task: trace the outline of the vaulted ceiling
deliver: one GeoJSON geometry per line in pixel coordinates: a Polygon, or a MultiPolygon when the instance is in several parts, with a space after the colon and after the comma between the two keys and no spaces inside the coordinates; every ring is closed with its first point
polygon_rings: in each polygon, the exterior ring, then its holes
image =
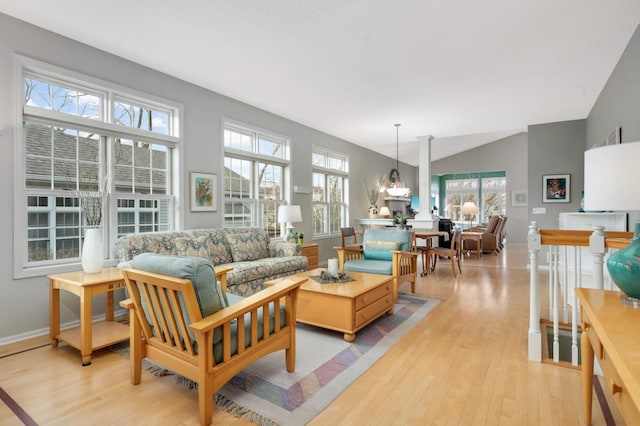
{"type": "Polygon", "coordinates": [[[320,0],[316,1],[202,0],[165,1],[151,0],[0,0],[1,12],[274,113],[389,156],[396,158],[396,123],[400,123],[400,161],[417,166],[417,136],[434,135],[432,159],[440,158],[526,130],[526,125],[586,118],[640,21],[640,1],[524,0],[320,0]]]}

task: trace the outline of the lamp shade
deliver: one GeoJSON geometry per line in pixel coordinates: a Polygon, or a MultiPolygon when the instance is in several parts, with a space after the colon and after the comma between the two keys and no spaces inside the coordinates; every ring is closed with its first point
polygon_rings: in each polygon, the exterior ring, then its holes
{"type": "Polygon", "coordinates": [[[640,141],[593,148],[584,152],[584,198],[585,210],[606,210],[623,211],[640,210],[640,186],[638,182],[638,173],[636,169],[640,155],[640,141]]]}
{"type": "Polygon", "coordinates": [[[390,217],[391,215],[391,213],[388,207],[387,206],[383,206],[380,210],[379,215],[383,217],[390,217]]]}
{"type": "Polygon", "coordinates": [[[278,219],[280,223],[286,223],[301,222],[302,220],[301,214],[301,210],[299,205],[284,205],[279,207],[278,214],[278,219]]]}
{"type": "MultiPolygon", "coordinates": [[[[623,143],[591,149],[584,153],[584,169],[585,181],[584,192],[585,210],[619,210],[623,211],[640,210],[640,188],[637,181],[637,172],[635,168],[640,157],[640,142],[623,143]]],[[[612,279],[626,297],[621,299],[625,303],[640,308],[640,221],[636,221],[634,236],[629,245],[611,254],[607,260],[607,268],[612,279]]]]}
{"type": "Polygon", "coordinates": [[[471,202],[465,202],[461,208],[461,209],[460,213],[466,215],[475,215],[479,214],[479,210],[475,203],[471,202]]]}

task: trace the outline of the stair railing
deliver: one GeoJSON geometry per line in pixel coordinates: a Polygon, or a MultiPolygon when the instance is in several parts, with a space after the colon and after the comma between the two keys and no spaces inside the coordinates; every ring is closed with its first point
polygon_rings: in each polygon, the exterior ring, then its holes
{"type": "MultiPolygon", "coordinates": [[[[571,364],[577,367],[579,358],[578,330],[579,320],[579,305],[574,288],[586,286],[599,289],[605,288],[604,262],[609,250],[624,248],[633,236],[632,232],[605,232],[601,225],[593,225],[593,231],[546,229],[539,229],[535,221],[530,224],[528,234],[528,243],[530,278],[530,305],[528,339],[528,360],[542,362],[543,337],[540,325],[541,316],[540,301],[540,271],[539,256],[542,246],[548,246],[549,298],[549,319],[553,324],[552,358],[554,362],[559,362],[560,347],[559,343],[560,329],[560,309],[562,304],[563,320],[564,326],[571,326],[571,364]],[[582,270],[582,247],[587,247],[593,258],[592,280],[587,286],[583,281],[584,274],[582,270]]],[[[615,284],[608,283],[608,289],[618,290],[615,284]]]]}

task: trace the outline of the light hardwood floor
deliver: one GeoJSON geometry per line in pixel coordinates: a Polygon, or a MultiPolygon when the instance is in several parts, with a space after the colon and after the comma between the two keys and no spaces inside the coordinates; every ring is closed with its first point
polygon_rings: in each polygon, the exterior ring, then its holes
{"type": "MultiPolygon", "coordinates": [[[[583,424],[580,371],[527,361],[529,280],[526,245],[509,245],[502,254],[463,259],[463,275],[452,278],[450,265],[445,261],[439,262],[435,274],[418,279],[416,293],[444,300],[426,318],[407,334],[381,359],[312,421],[310,425],[360,424],[383,425],[575,425],[583,424]]],[[[97,351],[90,367],[81,367],[79,352],[68,347],[52,348],[47,346],[7,356],[11,348],[0,349],[0,386],[40,425],[143,425],[198,425],[197,394],[176,383],[173,377],[156,377],[144,371],[140,386],[130,385],[128,363],[110,350],[97,351]]],[[[0,425],[18,425],[23,424],[0,401],[0,425]]],[[[228,425],[246,424],[215,408],[213,424],[228,425]]],[[[594,405],[593,425],[606,425],[597,401],[594,405]]],[[[399,291],[409,292],[409,287],[406,283],[399,291]]]]}

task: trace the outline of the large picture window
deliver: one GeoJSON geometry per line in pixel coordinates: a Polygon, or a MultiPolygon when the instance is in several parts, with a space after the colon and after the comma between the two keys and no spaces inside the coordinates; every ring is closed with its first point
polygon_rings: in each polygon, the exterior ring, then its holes
{"type": "Polygon", "coordinates": [[[282,234],[277,214],[279,206],[285,204],[288,185],[289,161],[289,140],[285,137],[276,135],[244,124],[225,122],[224,127],[224,184],[225,204],[224,227],[260,227],[268,231],[270,237],[278,237],[282,234]]]}
{"type": "Polygon", "coordinates": [[[470,220],[460,213],[460,209],[465,202],[472,202],[479,208],[480,214],[472,219],[473,221],[482,222],[487,222],[492,216],[499,215],[506,215],[506,178],[503,172],[493,172],[491,173],[478,173],[463,177],[462,178],[454,175],[445,175],[443,178],[445,191],[446,205],[447,207],[445,212],[447,217],[454,221],[461,222],[470,220]]]}
{"type": "Polygon", "coordinates": [[[312,198],[313,206],[312,229],[314,236],[326,236],[340,234],[340,229],[348,222],[347,213],[349,160],[345,155],[326,151],[319,148],[314,148],[312,154],[312,164],[313,172],[312,179],[313,185],[312,198]]]}
{"type": "Polygon", "coordinates": [[[14,276],[28,276],[44,273],[78,263],[85,229],[89,226],[102,226],[107,256],[111,256],[112,245],[118,237],[129,233],[172,229],[175,215],[173,164],[179,147],[178,127],[179,107],[155,99],[145,98],[132,90],[98,82],[94,79],[29,59],[20,57],[21,70],[19,88],[21,102],[18,109],[22,127],[16,138],[16,154],[23,160],[16,165],[16,182],[22,182],[20,191],[16,192],[15,214],[16,222],[16,258],[14,276]]]}

